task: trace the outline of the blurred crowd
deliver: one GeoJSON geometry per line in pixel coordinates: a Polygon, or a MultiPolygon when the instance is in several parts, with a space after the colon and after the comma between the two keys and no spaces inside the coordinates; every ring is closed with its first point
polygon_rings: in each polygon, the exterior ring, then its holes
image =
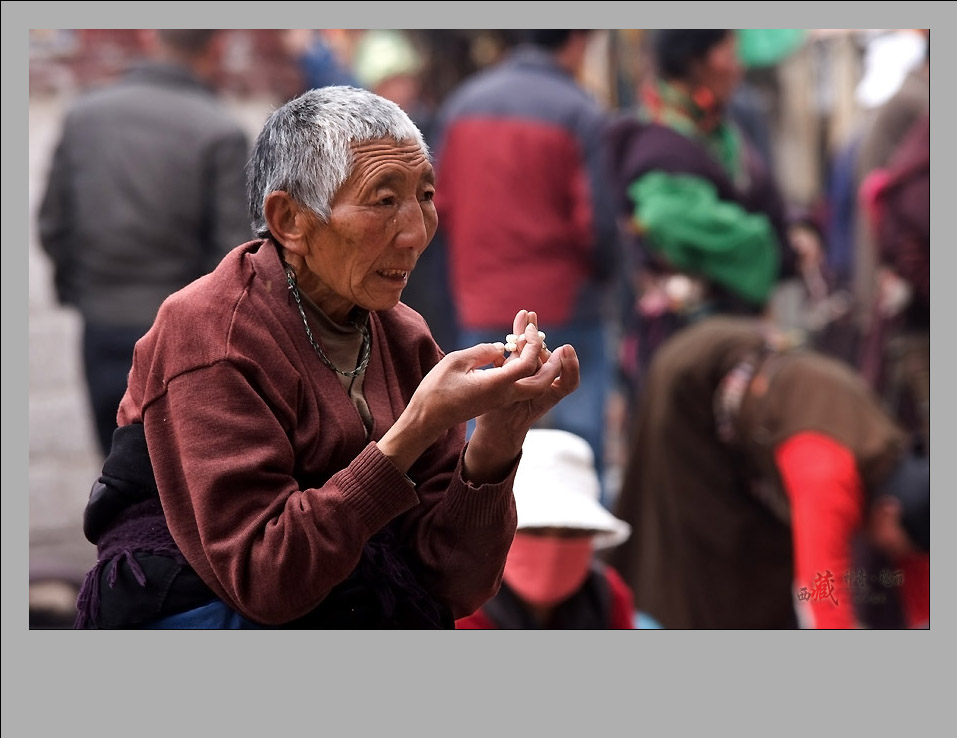
{"type": "MultiPolygon", "coordinates": [[[[220,97],[262,97],[281,104],[309,89],[339,84],[362,87],[398,104],[418,126],[434,157],[439,230],[411,276],[401,299],[423,315],[444,352],[503,337],[516,308],[536,309],[550,345],[573,344],[581,357],[581,387],[544,417],[540,427],[569,434],[538,441],[572,449],[591,468],[587,496],[600,504],[571,503],[550,522],[526,522],[516,481],[520,536],[498,600],[461,627],[929,627],[927,480],[914,465],[929,464],[929,31],[925,29],[816,30],[626,29],[585,31],[307,29],[223,31],[214,57],[166,50],[143,30],[30,31],[30,93],[78,98],[113,83],[144,57],[182,64],[220,97]],[[549,534],[577,546],[574,570],[535,579],[535,558],[549,534]],[[511,305],[516,278],[536,274],[535,305],[511,305]],[[590,607],[585,584],[600,594],[611,585],[615,604],[590,607]]],[[[41,244],[53,263],[59,301],[83,316],[85,374],[105,458],[134,345],[165,296],[209,270],[228,249],[248,239],[244,199],[240,179],[249,144],[220,111],[181,109],[169,117],[202,116],[202,126],[158,144],[173,153],[188,139],[204,168],[174,178],[157,158],[154,194],[127,186],[87,195],[130,207],[114,224],[68,222],[69,176],[84,178],[80,112],[58,146],[39,216],[41,244]],[[190,213],[197,199],[180,183],[217,178],[219,201],[190,213]],[[136,207],[162,201],[174,217],[136,207]],[[180,232],[145,233],[164,219],[180,232]],[[98,235],[81,246],[71,243],[75,231],[98,235]],[[202,222],[194,247],[185,226],[202,222]],[[170,240],[182,253],[159,257],[170,240]]],[[[581,476],[552,474],[555,490],[581,476]]],[[[532,457],[545,468],[567,460],[532,457]]]]}

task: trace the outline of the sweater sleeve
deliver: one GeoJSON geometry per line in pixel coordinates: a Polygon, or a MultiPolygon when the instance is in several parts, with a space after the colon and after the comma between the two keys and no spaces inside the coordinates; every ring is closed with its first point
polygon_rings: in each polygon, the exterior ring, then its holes
{"type": "Polygon", "coordinates": [[[419,502],[405,476],[371,443],[346,466],[316,487],[301,489],[294,474],[298,461],[282,419],[249,379],[230,362],[221,361],[177,376],[167,382],[167,390],[144,411],[143,419],[158,486],[171,533],[189,562],[220,597],[248,618],[265,625],[283,624],[309,612],[356,567],[365,542],[387,523],[419,502]]]}
{"type": "Polygon", "coordinates": [[[512,487],[517,461],[501,481],[475,486],[463,478],[464,451],[456,433],[451,431],[410,470],[411,478],[428,480],[416,488],[421,503],[402,517],[407,540],[412,540],[429,589],[451,607],[454,617],[466,616],[476,610],[498,592],[506,558],[517,524],[517,517],[512,487]],[[451,476],[441,473],[442,461],[458,450],[457,464],[451,476]],[[430,470],[433,456],[439,465],[430,470]]]}
{"type": "Polygon", "coordinates": [[[473,486],[462,475],[464,428],[448,432],[408,471],[416,486],[371,441],[360,454],[317,487],[301,488],[295,474],[298,453],[285,429],[286,415],[232,362],[222,361],[175,376],[143,416],[147,439],[171,533],[192,566],[222,598],[249,619],[265,624],[282,624],[308,613],[357,566],[365,542],[386,525],[396,520],[405,541],[414,548],[425,587],[449,605],[455,617],[473,612],[497,592],[516,521],[512,481],[517,464],[498,483],[473,486]]]}
{"type": "Polygon", "coordinates": [[[768,298],[778,273],[780,257],[780,246],[772,223],[765,214],[749,212],[735,203],[720,200],[711,182],[695,176],[654,171],[639,177],[627,190],[635,206],[633,215],[638,229],[649,248],[660,254],[676,269],[702,276],[747,300],[761,304],[768,298]]]}
{"type": "Polygon", "coordinates": [[[820,629],[852,628],[857,627],[850,587],[845,575],[852,568],[851,540],[862,519],[863,497],[862,486],[853,455],[846,447],[819,433],[803,432],[789,438],[776,449],[775,458],[790,502],[794,551],[795,579],[794,587],[799,609],[809,616],[812,627],[820,629]]]}

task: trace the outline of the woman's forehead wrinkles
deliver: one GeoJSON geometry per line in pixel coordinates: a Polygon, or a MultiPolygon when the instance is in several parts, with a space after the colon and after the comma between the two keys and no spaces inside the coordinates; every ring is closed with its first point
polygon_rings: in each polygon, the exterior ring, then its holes
{"type": "Polygon", "coordinates": [[[354,173],[358,182],[365,184],[371,183],[380,186],[398,185],[411,176],[431,184],[435,181],[434,171],[429,161],[423,156],[401,156],[384,155],[382,156],[364,157],[356,163],[354,173]]]}
{"type": "Polygon", "coordinates": [[[422,150],[418,143],[414,141],[405,141],[397,142],[391,139],[377,139],[373,140],[360,142],[354,142],[351,147],[356,154],[368,153],[393,152],[397,155],[408,154],[421,154],[422,150]]]}

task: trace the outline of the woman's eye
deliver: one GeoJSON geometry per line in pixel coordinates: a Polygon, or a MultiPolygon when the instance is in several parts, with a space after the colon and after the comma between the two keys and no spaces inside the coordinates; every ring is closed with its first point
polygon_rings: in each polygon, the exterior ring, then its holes
{"type": "Polygon", "coordinates": [[[392,194],[387,196],[384,196],[379,199],[379,205],[390,206],[395,204],[395,198],[392,194]]]}
{"type": "Polygon", "coordinates": [[[434,198],[435,192],[432,190],[428,190],[423,193],[423,199],[427,201],[432,201],[434,198]]]}

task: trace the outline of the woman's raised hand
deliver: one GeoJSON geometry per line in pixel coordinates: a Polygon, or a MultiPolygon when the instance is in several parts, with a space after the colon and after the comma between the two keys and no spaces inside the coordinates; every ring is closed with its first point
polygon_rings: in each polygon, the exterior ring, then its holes
{"type": "Polygon", "coordinates": [[[466,470],[472,482],[488,481],[505,473],[518,455],[526,433],[532,424],[579,384],[579,363],[574,348],[568,344],[549,352],[544,343],[544,334],[538,331],[536,312],[520,310],[514,319],[515,349],[506,355],[506,343],[484,343],[447,354],[423,379],[400,418],[379,442],[380,449],[405,471],[431,443],[449,428],[472,418],[476,418],[476,428],[466,453],[466,470]]]}

